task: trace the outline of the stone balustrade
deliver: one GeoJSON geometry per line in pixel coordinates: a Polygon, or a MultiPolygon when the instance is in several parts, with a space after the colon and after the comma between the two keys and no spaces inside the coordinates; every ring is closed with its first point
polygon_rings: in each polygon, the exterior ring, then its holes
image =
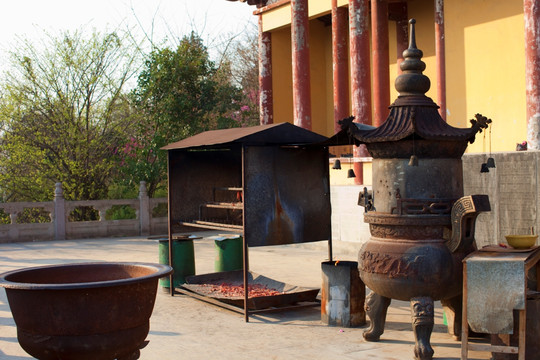
{"type": "Polygon", "coordinates": [[[4,217],[4,222],[0,224],[0,242],[59,240],[71,239],[105,237],[126,236],[147,236],[167,233],[167,216],[153,216],[154,209],[162,204],[167,204],[167,198],[148,198],[145,182],[141,182],[138,199],[75,201],[68,201],[64,198],[61,183],[56,184],[54,200],[47,202],[22,202],[0,203],[0,214],[4,217]],[[108,220],[106,215],[109,210],[120,206],[129,207],[135,211],[135,219],[108,220]],[[71,214],[74,210],[82,208],[99,213],[96,221],[70,221],[71,214]],[[27,223],[19,220],[29,211],[38,212],[42,215],[39,222],[27,223]]]}

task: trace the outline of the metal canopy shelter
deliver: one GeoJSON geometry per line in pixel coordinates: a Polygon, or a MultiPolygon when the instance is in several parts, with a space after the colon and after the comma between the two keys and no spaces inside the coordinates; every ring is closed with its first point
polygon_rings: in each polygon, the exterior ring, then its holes
{"type": "MultiPolygon", "coordinates": [[[[248,247],[300,243],[328,240],[330,260],[332,256],[330,214],[331,216],[328,157],[328,147],[319,145],[328,138],[288,123],[281,123],[250,127],[208,131],[166,146],[162,149],[168,151],[169,225],[169,243],[170,263],[172,267],[172,233],[206,229],[237,231],[243,235],[244,305],[245,318],[248,322],[248,247]]],[[[171,296],[175,292],[171,286],[171,296]]]]}

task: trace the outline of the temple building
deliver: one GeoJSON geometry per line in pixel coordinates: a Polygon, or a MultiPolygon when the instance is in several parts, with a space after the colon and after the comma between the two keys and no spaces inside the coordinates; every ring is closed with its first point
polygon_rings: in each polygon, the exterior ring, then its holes
{"type": "MultiPolygon", "coordinates": [[[[540,0],[395,0],[243,0],[252,6],[259,23],[259,59],[261,123],[288,122],[329,137],[339,130],[338,120],[353,115],[356,122],[380,127],[389,114],[389,106],[398,95],[393,83],[401,70],[402,53],[408,46],[408,19],[416,19],[417,46],[422,49],[426,68],[424,72],[431,80],[431,86],[426,95],[439,105],[441,117],[454,127],[470,127],[469,120],[479,113],[492,119],[493,123],[486,135],[480,134],[466,152],[512,151],[526,140],[529,151],[540,149],[540,0]]],[[[370,180],[369,155],[364,149],[351,146],[336,148],[335,155],[343,160],[352,162],[356,173],[355,184],[370,180]]]]}

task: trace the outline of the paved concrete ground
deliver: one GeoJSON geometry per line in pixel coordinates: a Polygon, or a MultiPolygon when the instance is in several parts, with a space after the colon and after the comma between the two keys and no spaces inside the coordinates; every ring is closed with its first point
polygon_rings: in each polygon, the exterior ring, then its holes
{"type": "MultiPolygon", "coordinates": [[[[389,309],[385,332],[379,342],[373,343],[365,342],[362,336],[363,328],[343,328],[327,326],[320,321],[320,307],[309,308],[251,316],[249,323],[245,323],[242,315],[183,295],[171,296],[159,289],[148,335],[149,345],[141,351],[141,359],[310,359],[413,359],[414,336],[411,330],[409,303],[394,301],[389,309]]],[[[156,241],[143,238],[115,238],[27,243],[0,244],[0,272],[25,267],[72,262],[101,261],[129,261],[158,262],[158,245],[156,241]]],[[[320,263],[328,258],[325,243],[253,248],[249,251],[251,271],[291,284],[308,287],[320,287],[322,281],[320,263]]],[[[0,290],[0,360],[13,360],[32,359],[19,346],[16,337],[16,328],[11,315],[4,290],[0,290]]],[[[460,359],[460,343],[452,340],[443,324],[442,311],[438,302],[435,314],[435,325],[431,340],[436,359],[460,359]]],[[[207,238],[195,242],[196,273],[201,274],[213,272],[214,260],[213,240],[207,238]]],[[[335,260],[356,260],[355,246],[340,247],[337,243],[334,248],[335,260]]],[[[470,359],[490,359],[490,353],[470,352],[470,359]]],[[[216,233],[202,233],[207,237],[216,233]]]]}

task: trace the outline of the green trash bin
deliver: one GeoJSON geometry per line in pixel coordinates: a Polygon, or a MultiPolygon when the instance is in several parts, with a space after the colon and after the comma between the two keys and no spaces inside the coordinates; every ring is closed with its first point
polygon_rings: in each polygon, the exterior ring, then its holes
{"type": "Polygon", "coordinates": [[[239,235],[221,235],[213,239],[215,242],[215,257],[214,268],[216,272],[232,271],[243,269],[243,238],[239,235]]]}
{"type": "MultiPolygon", "coordinates": [[[[191,237],[182,237],[180,238],[173,238],[173,249],[172,249],[174,277],[174,286],[176,287],[186,282],[186,277],[188,276],[195,275],[195,265],[193,240],[199,238],[191,237]]],[[[159,263],[169,265],[169,242],[168,238],[161,238],[159,241],[159,263]]],[[[166,289],[170,289],[170,278],[168,276],[160,279],[159,284],[166,289]]]]}

